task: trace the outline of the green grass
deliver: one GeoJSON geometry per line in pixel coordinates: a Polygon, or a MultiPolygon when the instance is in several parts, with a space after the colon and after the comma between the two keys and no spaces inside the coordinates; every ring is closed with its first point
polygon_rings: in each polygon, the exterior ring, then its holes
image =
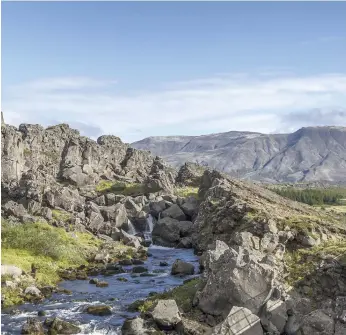
{"type": "Polygon", "coordinates": [[[285,257],[285,261],[290,275],[286,278],[287,285],[294,286],[304,279],[308,275],[314,272],[318,263],[322,260],[325,255],[331,255],[338,259],[344,264],[346,261],[346,240],[340,240],[338,241],[329,241],[314,247],[305,249],[299,249],[294,252],[286,252],[285,257]]]}
{"type": "Polygon", "coordinates": [[[97,186],[96,184],[96,191],[102,193],[104,193],[111,192],[115,194],[130,195],[139,195],[144,193],[144,189],[142,184],[136,183],[128,183],[111,181],[101,180],[97,186]]]}
{"type": "Polygon", "coordinates": [[[135,302],[129,306],[129,310],[136,311],[145,312],[149,310],[153,307],[157,300],[161,300],[174,299],[180,309],[184,312],[189,312],[192,308],[192,302],[195,295],[198,289],[200,282],[200,278],[196,278],[189,281],[184,284],[166,292],[156,294],[152,296],[145,300],[139,300],[135,302]]]}
{"type": "Polygon", "coordinates": [[[198,198],[198,187],[195,187],[188,186],[184,187],[179,187],[174,190],[175,195],[182,197],[187,197],[191,196],[196,198],[197,200],[198,198]]]}
{"type": "Polygon", "coordinates": [[[30,223],[14,226],[10,226],[6,223],[2,225],[2,253],[1,258],[2,264],[8,264],[17,266],[29,273],[31,269],[31,264],[35,264],[38,268],[37,273],[37,282],[40,284],[55,284],[59,279],[57,272],[58,268],[77,267],[82,264],[86,264],[86,260],[90,252],[97,249],[101,242],[89,234],[73,232],[72,234],[67,232],[61,228],[56,228],[44,223],[30,223]]]}
{"type": "Polygon", "coordinates": [[[53,218],[59,221],[66,222],[70,220],[72,216],[71,215],[71,214],[62,210],[53,209],[52,212],[52,214],[53,218]]]}

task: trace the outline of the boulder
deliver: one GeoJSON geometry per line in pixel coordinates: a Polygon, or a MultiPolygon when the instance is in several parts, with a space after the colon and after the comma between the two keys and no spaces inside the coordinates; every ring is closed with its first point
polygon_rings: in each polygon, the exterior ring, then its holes
{"type": "Polygon", "coordinates": [[[263,335],[262,325],[261,327],[260,319],[247,308],[234,306],[231,310],[226,319],[213,328],[212,335],[263,335]]]}
{"type": "Polygon", "coordinates": [[[141,242],[139,237],[132,235],[131,235],[127,233],[123,230],[121,230],[121,239],[127,246],[131,246],[135,248],[139,248],[141,246],[141,242]]]}
{"type": "Polygon", "coordinates": [[[107,221],[111,222],[112,226],[115,227],[119,228],[121,227],[125,224],[127,224],[128,220],[126,209],[124,205],[120,203],[117,204],[112,206],[110,206],[100,207],[100,211],[105,221],[107,221]]]}
{"type": "Polygon", "coordinates": [[[179,221],[184,221],[186,220],[186,216],[179,206],[176,204],[174,204],[162,212],[162,218],[169,217],[179,221]]]}
{"type": "Polygon", "coordinates": [[[212,329],[208,326],[204,324],[202,324],[194,320],[189,319],[184,317],[181,317],[182,321],[176,326],[176,330],[178,334],[191,335],[211,335],[212,331],[212,329]]]}
{"type": "Polygon", "coordinates": [[[180,312],[177,305],[175,300],[158,300],[155,306],[150,314],[160,329],[165,330],[169,330],[174,328],[181,320],[180,312]]]}
{"type": "Polygon", "coordinates": [[[173,275],[193,275],[194,273],[194,268],[193,264],[185,262],[181,260],[177,259],[173,264],[172,266],[171,273],[173,275]]]}
{"type": "Polygon", "coordinates": [[[196,198],[192,197],[187,197],[182,205],[180,206],[182,210],[188,217],[192,218],[196,217],[196,216],[198,212],[198,202],[196,198]]]}
{"type": "Polygon", "coordinates": [[[21,331],[21,334],[34,335],[44,335],[44,329],[42,323],[38,320],[34,318],[28,318],[24,324],[21,331]]]}
{"type": "Polygon", "coordinates": [[[124,335],[144,335],[148,334],[147,330],[145,326],[145,322],[142,318],[138,317],[137,317],[133,319],[127,319],[123,324],[121,330],[121,334],[124,335]]]}
{"type": "Polygon", "coordinates": [[[149,206],[150,208],[150,212],[154,217],[158,218],[161,212],[163,212],[166,208],[166,204],[164,200],[160,200],[158,201],[154,201],[150,202],[149,206]]]}
{"type": "Polygon", "coordinates": [[[30,286],[25,289],[24,294],[29,295],[36,297],[41,297],[43,296],[41,292],[37,287],[33,286],[30,286]]]}
{"type": "Polygon", "coordinates": [[[60,319],[56,317],[52,321],[48,320],[46,320],[45,324],[47,324],[51,333],[55,332],[55,333],[63,335],[78,334],[80,333],[81,329],[77,326],[69,322],[60,319]]]}
{"type": "Polygon", "coordinates": [[[174,246],[179,241],[180,237],[180,228],[179,221],[176,220],[169,217],[165,217],[165,218],[158,220],[158,221],[154,226],[152,233],[153,240],[154,242],[158,241],[165,246],[174,246]]]}
{"type": "Polygon", "coordinates": [[[335,327],[333,318],[327,315],[321,310],[315,310],[305,317],[303,322],[302,329],[304,335],[326,335],[333,334],[334,332],[334,327],[335,327]]]}
{"type": "Polygon", "coordinates": [[[13,265],[1,265],[1,275],[3,276],[7,275],[8,276],[14,277],[18,277],[22,275],[23,271],[20,268],[13,265]]]}
{"type": "Polygon", "coordinates": [[[111,315],[112,313],[111,308],[110,306],[102,305],[94,305],[92,306],[88,306],[86,309],[86,313],[98,316],[104,316],[111,315]]]}
{"type": "Polygon", "coordinates": [[[102,288],[107,287],[109,286],[108,282],[104,281],[99,281],[96,283],[96,287],[98,287],[102,288]]]}

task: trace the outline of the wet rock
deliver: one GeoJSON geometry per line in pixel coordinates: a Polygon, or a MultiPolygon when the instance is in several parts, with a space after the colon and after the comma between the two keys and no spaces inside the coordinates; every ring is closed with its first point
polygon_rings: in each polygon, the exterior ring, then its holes
{"type": "Polygon", "coordinates": [[[100,316],[104,316],[111,315],[112,313],[111,308],[110,306],[102,305],[92,305],[94,306],[89,306],[86,308],[86,312],[89,314],[100,316]]]}
{"type": "Polygon", "coordinates": [[[143,265],[144,263],[144,261],[137,259],[133,259],[133,264],[136,265],[143,265]]]}
{"type": "Polygon", "coordinates": [[[163,245],[166,246],[171,246],[177,244],[180,238],[180,234],[179,232],[180,230],[179,221],[176,220],[172,218],[166,217],[167,218],[160,219],[155,225],[152,233],[153,241],[157,242],[158,241],[162,243],[158,243],[163,245]]]}
{"type": "Polygon", "coordinates": [[[142,318],[138,317],[137,318],[131,319],[127,319],[123,324],[121,329],[122,335],[143,335],[148,334],[146,329],[144,320],[142,318]]]}
{"type": "Polygon", "coordinates": [[[247,308],[239,307],[234,306],[231,310],[226,319],[213,328],[212,335],[226,335],[235,334],[257,335],[263,335],[262,325],[261,327],[260,319],[249,310],[247,308]]]}
{"type": "Polygon", "coordinates": [[[166,205],[164,200],[159,200],[161,201],[154,201],[150,202],[150,212],[154,217],[158,218],[159,214],[165,210],[166,209],[166,205]]]}
{"type": "Polygon", "coordinates": [[[100,288],[108,287],[109,285],[109,283],[105,281],[99,281],[96,283],[96,287],[102,287],[100,288]]]}
{"type": "Polygon", "coordinates": [[[160,266],[165,267],[163,266],[168,266],[169,264],[165,261],[161,261],[160,264],[160,266]]]}
{"type": "Polygon", "coordinates": [[[125,260],[121,260],[120,259],[119,264],[124,266],[128,266],[133,264],[133,260],[131,259],[123,259],[125,260]]]}
{"type": "Polygon", "coordinates": [[[92,284],[96,284],[100,281],[96,278],[91,278],[93,279],[90,279],[89,283],[92,284]]]}
{"type": "Polygon", "coordinates": [[[194,268],[193,264],[189,263],[183,261],[178,259],[178,260],[175,261],[172,266],[171,273],[173,275],[193,275],[194,273],[194,268]]]}
{"type": "Polygon", "coordinates": [[[42,293],[41,292],[37,287],[34,286],[30,286],[25,289],[24,294],[33,296],[34,297],[42,297],[42,293]]]}
{"type": "Polygon", "coordinates": [[[38,312],[38,316],[41,317],[46,316],[46,312],[43,310],[39,310],[38,312]]]}
{"type": "Polygon", "coordinates": [[[57,334],[62,335],[79,334],[81,330],[79,327],[69,322],[62,320],[58,318],[54,318],[53,321],[46,319],[45,324],[49,326],[49,331],[54,334],[54,332],[57,334]]]}
{"type": "Polygon", "coordinates": [[[145,267],[141,266],[137,266],[132,269],[132,273],[141,273],[148,272],[148,269],[145,267]]]}
{"type": "Polygon", "coordinates": [[[123,277],[119,277],[115,279],[122,282],[126,282],[129,280],[123,277]]]}
{"type": "Polygon", "coordinates": [[[28,318],[26,322],[23,326],[21,332],[21,334],[34,335],[44,335],[44,331],[42,323],[38,320],[33,318],[28,318]]]}
{"type": "Polygon", "coordinates": [[[181,320],[180,312],[176,303],[175,300],[158,300],[155,306],[150,314],[160,329],[167,330],[173,329],[181,320]]]}

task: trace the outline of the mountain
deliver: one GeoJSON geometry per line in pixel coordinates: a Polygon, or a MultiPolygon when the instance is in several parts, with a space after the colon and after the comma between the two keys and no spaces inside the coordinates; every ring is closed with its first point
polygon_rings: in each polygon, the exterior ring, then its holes
{"type": "Polygon", "coordinates": [[[287,134],[266,134],[250,132],[243,132],[233,131],[222,133],[198,136],[183,136],[149,137],[131,144],[135,149],[149,150],[154,154],[162,157],[170,164],[177,167],[188,161],[204,164],[235,177],[270,182],[306,182],[315,181],[346,182],[346,127],[325,126],[323,127],[304,127],[293,133],[287,134]]]}

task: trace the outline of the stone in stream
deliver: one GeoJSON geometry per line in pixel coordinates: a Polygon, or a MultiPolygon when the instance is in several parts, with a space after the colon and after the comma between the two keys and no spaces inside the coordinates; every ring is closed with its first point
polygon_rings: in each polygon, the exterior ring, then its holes
{"type": "Polygon", "coordinates": [[[148,269],[142,266],[137,266],[133,268],[132,271],[134,273],[139,273],[148,272],[148,269]]]}
{"type": "Polygon", "coordinates": [[[144,263],[144,261],[138,259],[134,259],[132,261],[134,266],[135,265],[143,265],[144,263]]]}
{"type": "Polygon", "coordinates": [[[89,315],[90,314],[98,316],[103,316],[110,315],[112,314],[111,309],[111,307],[106,305],[96,305],[94,306],[88,306],[86,309],[86,311],[89,315]]]}
{"type": "Polygon", "coordinates": [[[120,265],[126,266],[133,265],[133,263],[132,259],[123,259],[125,260],[120,260],[119,262],[119,266],[120,265]]]}
{"type": "Polygon", "coordinates": [[[162,261],[161,263],[160,261],[160,266],[165,267],[163,266],[168,266],[169,265],[166,261],[162,261]]]}
{"type": "Polygon", "coordinates": [[[107,287],[109,286],[108,282],[104,281],[99,281],[96,283],[96,287],[102,287],[100,288],[107,287]]]}
{"type": "Polygon", "coordinates": [[[193,275],[194,273],[194,268],[193,264],[188,263],[181,260],[177,259],[172,266],[171,273],[173,275],[193,275]]]}
{"type": "Polygon", "coordinates": [[[43,310],[39,310],[38,312],[38,316],[41,317],[46,316],[46,312],[43,310]]]}
{"type": "Polygon", "coordinates": [[[147,334],[147,330],[145,326],[145,322],[142,318],[136,317],[138,318],[130,319],[129,319],[124,322],[122,327],[121,330],[122,335],[142,335],[147,334]]]}
{"type": "Polygon", "coordinates": [[[28,318],[26,322],[23,326],[21,332],[21,334],[36,335],[44,335],[44,331],[42,323],[38,320],[34,318],[28,318]]]}
{"type": "Polygon", "coordinates": [[[90,279],[89,283],[92,284],[96,284],[100,281],[96,278],[91,278],[93,279],[90,279]]]}
{"type": "Polygon", "coordinates": [[[49,334],[67,334],[65,335],[72,334],[79,334],[81,330],[79,327],[69,322],[60,319],[56,317],[53,320],[49,318],[46,319],[44,323],[49,329],[49,334]]]}
{"type": "Polygon", "coordinates": [[[129,280],[123,277],[119,277],[117,278],[116,279],[116,280],[124,282],[127,282],[129,280]]]}

